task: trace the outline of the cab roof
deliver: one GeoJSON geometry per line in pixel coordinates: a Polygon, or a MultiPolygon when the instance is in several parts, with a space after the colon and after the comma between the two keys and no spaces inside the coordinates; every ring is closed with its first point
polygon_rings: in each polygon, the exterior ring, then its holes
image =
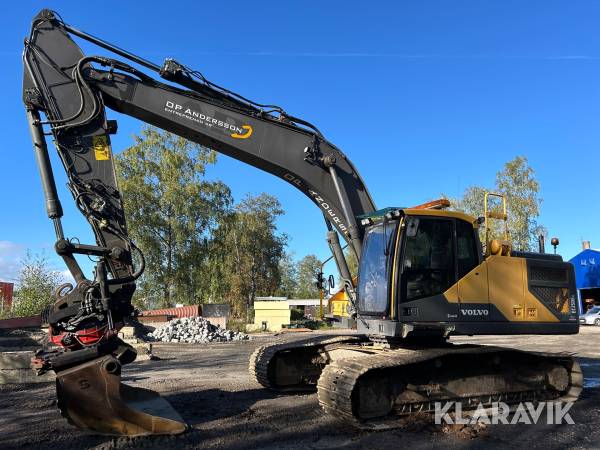
{"type": "Polygon", "coordinates": [[[419,209],[405,208],[403,210],[404,214],[417,216],[420,215],[432,216],[441,217],[446,217],[460,219],[466,221],[470,223],[477,224],[477,219],[472,216],[459,211],[445,210],[423,209],[419,209]]]}
{"type": "Polygon", "coordinates": [[[386,214],[390,214],[396,217],[400,215],[399,213],[409,216],[429,216],[454,218],[466,221],[472,224],[476,227],[480,227],[476,218],[470,215],[461,212],[444,209],[428,209],[399,207],[387,207],[372,212],[368,214],[357,216],[360,222],[365,219],[369,219],[373,222],[377,222],[383,219],[386,214]]]}

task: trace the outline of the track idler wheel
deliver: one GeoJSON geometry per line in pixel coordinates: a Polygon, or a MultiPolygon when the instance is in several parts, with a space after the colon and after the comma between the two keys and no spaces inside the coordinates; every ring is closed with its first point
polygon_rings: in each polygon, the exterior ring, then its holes
{"type": "Polygon", "coordinates": [[[121,383],[121,363],[114,356],[108,355],[58,372],[56,380],[58,406],[62,414],[76,427],[101,434],[129,436],[138,436],[158,434],[178,434],[184,432],[187,427],[184,421],[167,401],[151,390],[133,387],[121,383]]]}

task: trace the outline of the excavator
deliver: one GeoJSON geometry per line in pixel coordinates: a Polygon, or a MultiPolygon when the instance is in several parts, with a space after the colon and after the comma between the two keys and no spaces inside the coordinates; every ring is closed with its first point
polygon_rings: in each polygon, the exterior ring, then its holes
{"type": "Polygon", "coordinates": [[[56,234],[55,249],[73,276],[74,283],[61,286],[47,315],[51,345],[37,352],[32,364],[39,373],[52,370],[56,373],[57,404],[63,416],[75,426],[95,433],[132,436],[183,433],[188,426],[167,401],[156,393],[121,383],[122,367],[135,360],[136,350],[119,339],[118,332],[125,320],[136,320],[131,300],[145,264],[143,254],[128,235],[123,199],[119,191],[110,136],[117,132],[117,121],[107,118],[107,107],[273,174],[298,189],[320,209],[327,225],[326,239],[356,314],[357,332],[267,345],[257,349],[249,363],[250,373],[261,385],[279,392],[315,392],[324,411],[361,428],[391,427],[403,417],[431,411],[436,402],[453,401],[467,409],[500,401],[513,405],[521,401],[575,401],[582,388],[581,368],[570,355],[531,352],[477,345],[450,344],[450,336],[547,334],[562,335],[578,333],[578,308],[573,267],[554,254],[515,251],[507,237],[480,242],[479,229],[492,219],[506,220],[506,212],[490,208],[481,219],[448,209],[444,199],[417,207],[377,208],[361,176],[348,157],[308,121],[295,117],[276,105],[258,103],[214,83],[199,72],[170,58],[158,65],[65,23],[58,13],[43,9],[34,19],[24,46],[23,98],[47,210],[56,234]],[[63,214],[45,136],[52,136],[74,202],[93,230],[96,243],[87,245],[65,234],[61,220],[63,214]],[[75,42],[75,37],[108,51],[112,56],[85,55],[75,42]],[[360,263],[355,284],[342,246],[344,241],[360,263]],[[94,275],[87,278],[75,257],[84,255],[95,259],[94,275]]]}

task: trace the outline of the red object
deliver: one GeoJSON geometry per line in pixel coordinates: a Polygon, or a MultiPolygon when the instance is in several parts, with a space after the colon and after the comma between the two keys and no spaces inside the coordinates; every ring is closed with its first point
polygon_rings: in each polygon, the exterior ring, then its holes
{"type": "Polygon", "coordinates": [[[443,209],[447,208],[451,206],[450,201],[447,199],[440,199],[432,201],[426,203],[411,207],[410,209],[437,209],[435,210],[443,209]]]}
{"type": "Polygon", "coordinates": [[[191,317],[201,316],[201,310],[200,305],[186,305],[186,306],[164,309],[148,310],[141,313],[142,316],[148,316],[163,315],[174,316],[178,318],[191,317]]]}
{"type": "Polygon", "coordinates": [[[6,282],[0,282],[0,303],[2,303],[1,307],[10,309],[12,305],[13,295],[14,284],[6,282]]]}
{"type": "Polygon", "coordinates": [[[103,339],[107,339],[117,334],[122,325],[120,322],[119,324],[115,324],[115,328],[111,330],[108,330],[108,325],[99,328],[97,327],[87,329],[79,330],[74,333],[75,339],[73,339],[73,343],[65,346],[62,341],[65,335],[72,334],[64,332],[55,335],[52,327],[49,327],[48,335],[51,342],[56,345],[73,349],[95,344],[103,339]]]}
{"type": "Polygon", "coordinates": [[[173,316],[167,315],[148,315],[146,316],[139,316],[137,317],[138,321],[144,324],[149,323],[154,323],[167,322],[173,318],[173,316]]]}

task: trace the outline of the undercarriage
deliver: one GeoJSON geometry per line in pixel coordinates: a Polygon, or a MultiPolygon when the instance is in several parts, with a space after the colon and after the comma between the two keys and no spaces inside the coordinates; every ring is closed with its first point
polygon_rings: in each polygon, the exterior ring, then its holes
{"type": "Polygon", "coordinates": [[[388,428],[396,426],[399,418],[434,411],[435,403],[456,402],[464,411],[475,409],[480,405],[487,407],[499,401],[511,405],[524,401],[576,401],[582,389],[582,374],[579,365],[571,356],[565,355],[525,352],[507,348],[472,345],[455,345],[439,340],[435,346],[431,341],[422,342],[398,341],[392,342],[372,340],[362,334],[315,339],[298,342],[260,347],[251,357],[250,372],[262,386],[281,392],[296,392],[317,391],[320,405],[326,412],[359,428],[388,428]]]}

